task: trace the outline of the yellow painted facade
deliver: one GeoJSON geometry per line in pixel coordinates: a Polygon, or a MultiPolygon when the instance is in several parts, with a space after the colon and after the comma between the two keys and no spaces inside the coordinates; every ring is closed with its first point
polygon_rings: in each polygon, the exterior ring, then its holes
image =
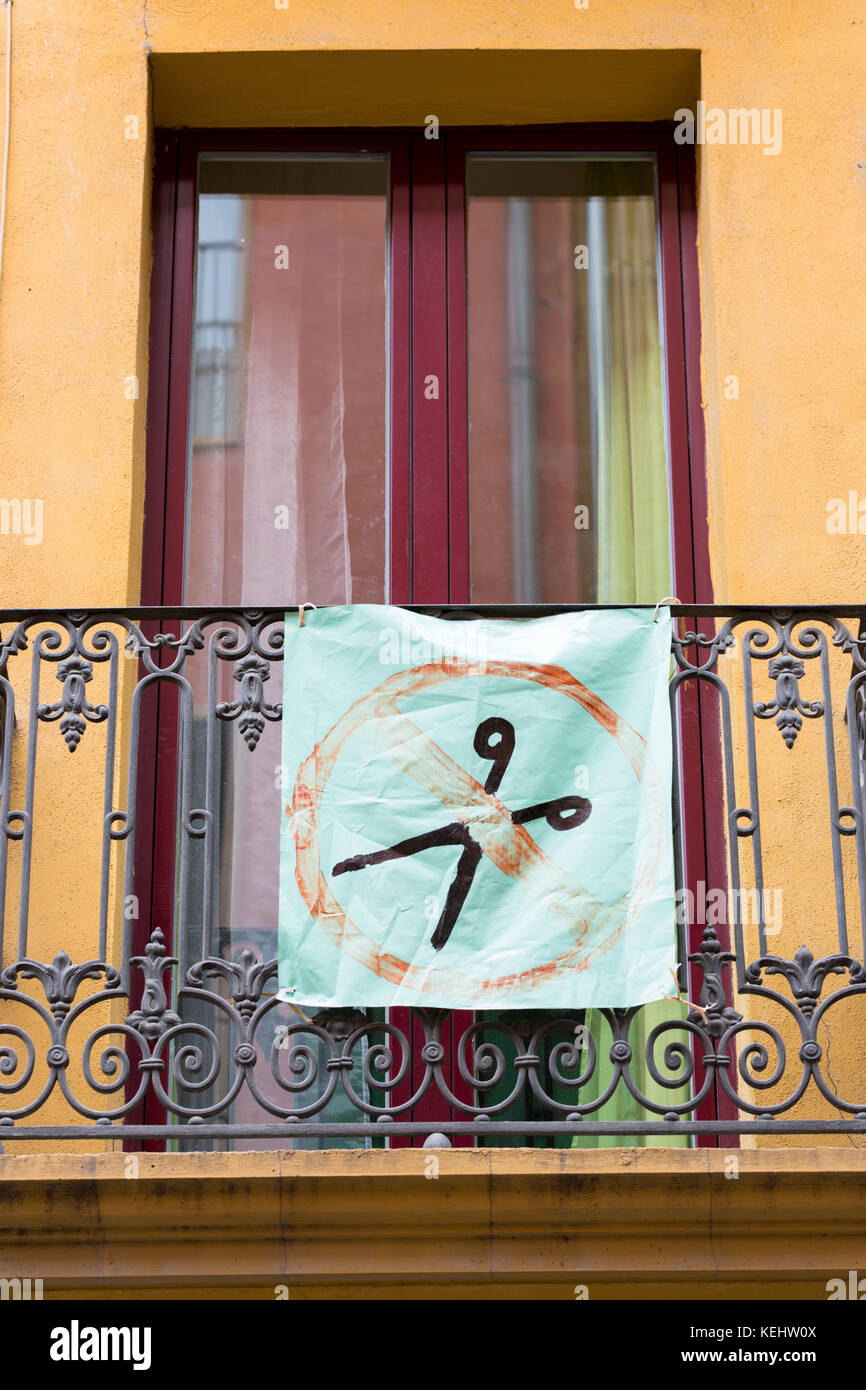
{"type": "Polygon", "coordinates": [[[6,493],[46,499],[45,544],[2,548],[0,590],[5,605],[134,603],[138,598],[144,465],[152,124],[404,124],[420,128],[431,110],[445,123],[663,119],[700,98],[709,106],[782,110],[782,152],[708,144],[699,151],[700,250],[711,550],[717,600],[851,600],[863,572],[860,540],[826,533],[826,501],[855,486],[862,453],[861,338],[866,292],[857,248],[863,244],[866,195],[862,79],[866,58],[866,20],[857,1],[779,0],[756,6],[749,0],[669,0],[649,6],[633,0],[590,0],[585,11],[561,0],[501,3],[320,4],[304,0],[239,7],[226,1],[81,4],[73,13],[47,0],[13,0],[12,130],[0,321],[0,444],[6,493]],[[739,400],[724,400],[725,378],[739,377],[739,400]]]}
{"type": "MultiPolygon", "coordinates": [[[[860,0],[653,0],[589,0],[584,9],[570,0],[416,0],[393,6],[377,0],[255,0],[86,0],[71,9],[55,0],[13,0],[10,155],[0,297],[0,467],[3,496],[44,499],[44,540],[30,547],[14,536],[0,537],[0,607],[132,605],[139,600],[144,489],[153,132],[159,126],[403,126],[420,129],[431,112],[445,125],[668,120],[682,107],[756,108],[782,112],[781,150],[708,143],[698,150],[698,221],[710,553],[716,602],[855,603],[863,600],[864,537],[829,534],[826,505],[863,483],[863,325],[866,321],[866,20],[860,0]]],[[[785,886],[785,930],[770,948],[790,956],[805,939],[817,955],[834,947],[835,919],[822,877],[801,870],[811,845],[791,839],[787,826],[806,816],[813,781],[823,775],[820,737],[792,757],[778,744],[770,755],[776,786],[763,810],[771,871],[785,886]]],[[[76,960],[93,954],[92,893],[99,846],[83,857],[74,830],[75,797],[99,797],[98,767],[80,756],[73,770],[58,744],[55,773],[69,822],[33,886],[36,914],[53,925],[40,956],[62,944],[76,960]]],[[[862,1086],[863,1018],[852,1005],[833,1043],[833,1077],[862,1086]]]]}

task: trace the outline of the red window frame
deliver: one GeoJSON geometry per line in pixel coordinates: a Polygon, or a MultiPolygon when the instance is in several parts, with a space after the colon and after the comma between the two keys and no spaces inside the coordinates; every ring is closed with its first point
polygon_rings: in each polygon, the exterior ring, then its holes
{"type": "MultiPolygon", "coordinates": [[[[656,164],[669,430],[674,589],[682,603],[711,603],[704,434],[700,385],[700,343],[694,150],[674,143],[672,121],[644,125],[496,128],[464,128],[433,140],[400,130],[352,131],[261,130],[157,131],[153,205],[153,258],[145,503],[141,603],[176,607],[182,603],[190,365],[192,345],[197,157],[205,153],[386,153],[390,159],[390,443],[390,602],[418,604],[469,603],[468,383],[465,216],[465,166],[468,152],[654,154],[656,164]],[[433,372],[441,382],[438,402],[424,397],[424,379],[433,372]]],[[[685,802],[702,810],[683,825],[685,883],[725,884],[726,862],[717,716],[704,695],[688,691],[681,720],[685,802]]],[[[154,778],[139,790],[138,824],[153,823],[152,852],[137,854],[136,877],[141,886],[143,937],[150,922],[171,923],[174,876],[174,837],[155,830],[175,823],[177,775],[171,723],[154,711],[145,728],[141,769],[152,768],[154,778]]],[[[698,1118],[734,1116],[730,1103],[721,1095],[698,1118]]],[[[270,607],[297,603],[297,594],[263,594],[257,602],[270,607]]],[[[444,1118],[429,1095],[419,1119],[444,1118]]],[[[689,949],[699,949],[700,927],[691,927],[689,949]]],[[[700,989],[699,971],[690,972],[690,987],[700,989]]],[[[412,1039],[419,1067],[422,1039],[412,1039]]]]}

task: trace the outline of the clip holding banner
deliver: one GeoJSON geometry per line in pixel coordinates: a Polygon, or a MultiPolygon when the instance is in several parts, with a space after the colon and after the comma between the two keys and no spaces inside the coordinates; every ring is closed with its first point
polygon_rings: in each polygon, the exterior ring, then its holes
{"type": "Polygon", "coordinates": [[[675,596],[666,596],[655,605],[653,616],[653,622],[657,624],[659,609],[672,603],[679,604],[680,600],[675,596]]]}

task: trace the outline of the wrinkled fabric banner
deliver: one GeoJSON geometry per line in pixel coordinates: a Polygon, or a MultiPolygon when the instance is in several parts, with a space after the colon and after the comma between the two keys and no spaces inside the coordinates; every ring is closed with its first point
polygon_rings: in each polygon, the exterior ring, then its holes
{"type": "Polygon", "coordinates": [[[627,1007],[658,999],[671,991],[675,952],[669,681],[671,640],[670,610],[617,609],[522,620],[444,620],[385,606],[357,605],[311,611],[300,627],[297,611],[286,616],[282,768],[285,802],[280,831],[279,996],[288,1002],[321,1006],[436,1006],[454,1008],[560,1008],[627,1007]]]}

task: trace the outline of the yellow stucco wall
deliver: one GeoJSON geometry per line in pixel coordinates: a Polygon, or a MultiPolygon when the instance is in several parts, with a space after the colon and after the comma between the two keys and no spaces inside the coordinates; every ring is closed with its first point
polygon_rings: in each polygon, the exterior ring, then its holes
{"type": "MultiPolygon", "coordinates": [[[[654,0],[592,0],[581,10],[568,0],[444,0],[384,6],[379,0],[237,4],[235,0],[89,0],[71,8],[49,0],[14,0],[11,151],[0,311],[0,451],[3,496],[44,499],[44,541],[38,547],[0,536],[0,602],[5,606],[125,604],[138,600],[144,467],[150,246],[148,217],[153,124],[422,125],[430,111],[446,124],[671,118],[680,105],[779,109],[783,120],[783,149],[772,157],[759,148],[708,144],[699,151],[699,236],[711,555],[717,601],[856,601],[862,597],[863,540],[826,531],[826,502],[861,484],[863,336],[866,308],[862,250],[866,240],[866,23],[859,0],[654,0]],[[738,377],[739,398],[725,399],[724,383],[738,377]]],[[[49,897],[63,881],[65,943],[73,956],[89,947],[89,921],[74,905],[92,890],[95,857],[74,858],[71,831],[35,892],[49,897]]],[[[790,954],[807,935],[814,950],[832,945],[833,918],[824,896],[803,876],[786,912],[792,934],[772,944],[790,954]]],[[[810,776],[798,781],[788,768],[790,790],[767,810],[766,840],[780,842],[785,816],[808,804],[810,776]]],[[[861,1050],[853,1031],[838,1041],[839,1074],[855,1076],[861,1050]]],[[[96,771],[85,795],[100,796],[96,771]]]]}
{"type": "Polygon", "coordinates": [[[167,122],[417,123],[433,109],[443,122],[670,117],[673,88],[691,101],[698,52],[701,96],[710,106],[776,108],[783,112],[783,152],[768,158],[759,147],[704,146],[700,174],[700,237],[712,546],[716,592],[720,599],[811,597],[849,601],[862,573],[860,538],[827,535],[825,501],[856,486],[860,461],[862,332],[866,293],[860,258],[866,214],[863,73],[866,56],[866,19],[857,0],[771,0],[669,0],[649,6],[636,0],[590,0],[585,11],[561,0],[506,4],[484,0],[382,6],[378,1],[236,5],[227,0],[83,3],[72,10],[48,0],[14,0],[12,149],[0,319],[0,451],[6,495],[45,497],[47,534],[41,548],[5,542],[0,550],[0,593],[5,604],[131,602],[137,598],[146,370],[150,92],[147,57],[155,61],[157,118],[167,122]],[[362,69],[354,55],[401,54],[393,96],[375,62],[362,69]],[[284,80],[294,51],[304,55],[305,86],[284,80]],[[721,383],[732,372],[740,379],[740,400],[724,401],[721,383]],[[520,83],[521,53],[531,53],[536,80],[520,83]],[[648,54],[649,79],[636,80],[634,53],[648,54]],[[138,402],[125,396],[131,374],[142,383],[138,402]],[[244,80],[262,64],[271,79],[244,80]],[[139,122],[139,139],[129,139],[129,116],[139,122]],[[557,77],[543,82],[545,53],[557,77]],[[653,52],[683,54],[651,62],[653,52]]]}

